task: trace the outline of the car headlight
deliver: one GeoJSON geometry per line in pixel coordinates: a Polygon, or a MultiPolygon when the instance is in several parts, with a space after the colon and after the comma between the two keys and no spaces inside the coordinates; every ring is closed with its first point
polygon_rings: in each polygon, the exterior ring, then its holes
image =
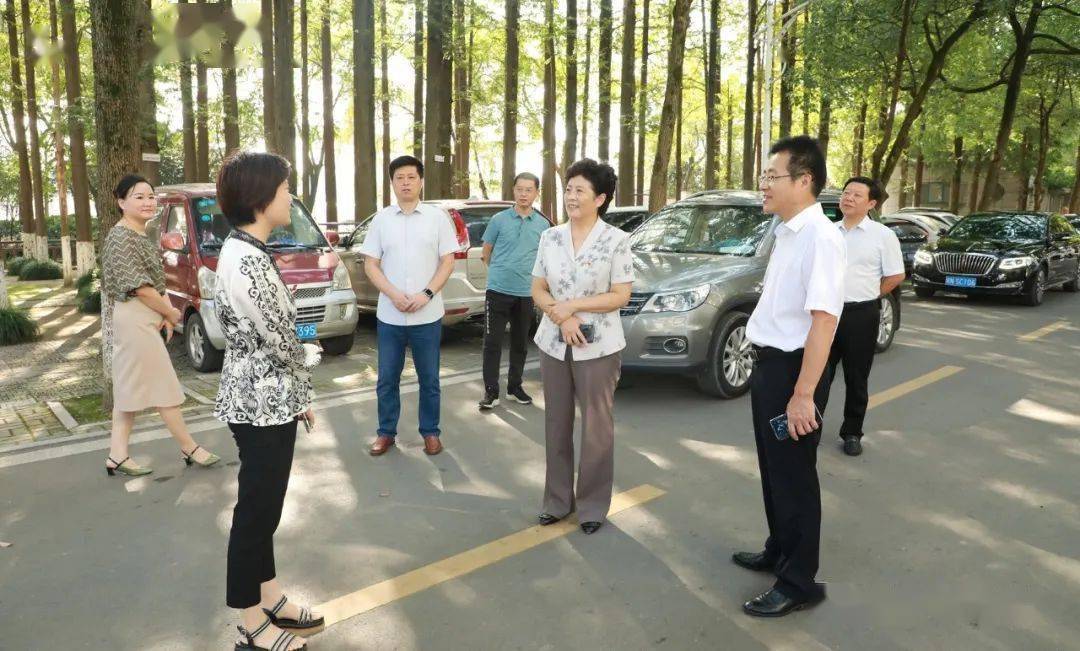
{"type": "Polygon", "coordinates": [[[932,264],[933,260],[933,256],[928,250],[920,249],[915,253],[914,258],[914,264],[927,265],[932,264]]]}
{"type": "Polygon", "coordinates": [[[343,262],[339,262],[334,271],[332,289],[335,291],[340,290],[351,289],[351,280],[347,269],[343,262]]]}
{"type": "Polygon", "coordinates": [[[204,265],[198,269],[197,279],[200,297],[205,300],[213,300],[214,294],[216,287],[216,273],[204,265]]]}
{"type": "Polygon", "coordinates": [[[672,292],[658,293],[653,295],[641,310],[643,312],[685,312],[695,309],[704,303],[710,292],[710,285],[703,285],[691,289],[672,292]]]}
{"type": "Polygon", "coordinates": [[[999,264],[999,270],[1008,270],[1026,267],[1034,263],[1035,259],[1031,256],[1004,257],[999,264]]]}

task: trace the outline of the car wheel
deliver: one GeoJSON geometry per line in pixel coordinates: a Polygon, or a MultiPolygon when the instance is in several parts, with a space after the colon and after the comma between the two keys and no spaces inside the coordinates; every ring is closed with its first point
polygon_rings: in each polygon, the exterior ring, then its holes
{"type": "Polygon", "coordinates": [[[1080,262],[1079,260],[1072,280],[1063,284],[1062,289],[1068,292],[1075,292],[1080,291],[1080,262]]]}
{"type": "Polygon", "coordinates": [[[705,365],[697,377],[699,389],[710,396],[728,399],[737,397],[747,392],[753,365],[752,346],[746,335],[746,327],[750,315],[740,311],[732,311],[722,317],[717,325],[710,343],[709,354],[705,365]]]}
{"type": "Polygon", "coordinates": [[[201,372],[211,372],[221,369],[223,358],[223,351],[216,349],[210,341],[201,316],[197,313],[193,313],[186,322],[184,330],[185,348],[194,368],[201,372]]]}
{"type": "Polygon", "coordinates": [[[1026,292],[1022,296],[1022,304],[1029,306],[1038,306],[1043,302],[1047,277],[1046,270],[1040,267],[1026,292]]]}
{"type": "Polygon", "coordinates": [[[890,347],[895,335],[898,325],[896,299],[892,294],[881,298],[881,304],[879,324],[875,349],[875,353],[882,353],[890,347]]]}
{"type": "Polygon", "coordinates": [[[319,340],[324,352],[329,355],[336,356],[346,355],[352,348],[354,343],[354,336],[351,332],[350,334],[319,340]]]}
{"type": "Polygon", "coordinates": [[[917,297],[922,298],[932,298],[936,292],[933,288],[914,285],[914,291],[917,297]]]}

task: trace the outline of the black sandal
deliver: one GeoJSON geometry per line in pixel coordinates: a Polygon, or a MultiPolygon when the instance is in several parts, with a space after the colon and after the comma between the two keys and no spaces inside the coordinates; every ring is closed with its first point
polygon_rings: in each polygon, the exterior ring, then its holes
{"type": "MultiPolygon", "coordinates": [[[[235,643],[234,651],[284,651],[289,650],[289,646],[298,636],[283,630],[269,647],[263,647],[256,645],[254,639],[268,628],[273,621],[269,618],[253,632],[249,632],[238,624],[237,628],[240,633],[246,640],[235,643]]],[[[307,649],[307,642],[297,651],[302,651],[307,649]]]]}
{"type": "Polygon", "coordinates": [[[303,607],[300,608],[300,616],[298,620],[283,618],[279,618],[276,616],[288,601],[286,596],[283,594],[273,609],[263,609],[263,611],[274,625],[284,629],[307,630],[323,626],[324,622],[324,617],[313,618],[310,610],[303,607]]]}

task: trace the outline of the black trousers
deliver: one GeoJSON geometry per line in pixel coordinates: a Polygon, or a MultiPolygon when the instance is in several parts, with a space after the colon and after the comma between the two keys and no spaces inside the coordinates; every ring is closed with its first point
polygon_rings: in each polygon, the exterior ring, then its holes
{"type": "Polygon", "coordinates": [[[234,510],[227,555],[227,605],[232,608],[242,609],[257,605],[261,601],[260,585],[276,576],[273,545],[273,536],[279,523],[290,474],[296,437],[297,421],[271,426],[258,426],[242,423],[230,423],[229,427],[239,448],[240,464],[238,480],[238,500],[234,510]]]}
{"type": "MultiPolygon", "coordinates": [[[[868,380],[874,358],[880,319],[880,300],[846,304],[839,320],[830,355],[828,370],[830,388],[839,366],[842,366],[846,388],[844,419],[839,432],[841,437],[848,436],[862,437],[864,420],[868,401],[868,380]]],[[[826,390],[826,402],[830,395],[826,390]]]]}
{"type": "Polygon", "coordinates": [[[486,389],[495,393],[499,392],[499,373],[501,361],[503,339],[507,324],[510,324],[510,353],[507,389],[512,390],[521,386],[524,366],[526,360],[529,331],[534,318],[533,300],[529,297],[520,297],[487,290],[486,301],[485,329],[483,347],[483,378],[486,389]]]}
{"type": "MultiPolygon", "coordinates": [[[[760,349],[751,377],[751,401],[756,443],[769,536],[765,544],[765,553],[776,561],[776,587],[789,597],[797,599],[811,599],[823,596],[823,587],[814,582],[819,563],[821,511],[820,489],[816,467],[816,453],[820,438],[820,430],[797,441],[787,438],[781,441],[776,438],[769,423],[772,418],[784,413],[795,388],[802,362],[802,350],[787,353],[774,349],[760,349]]],[[[815,393],[815,404],[823,411],[827,378],[824,373],[815,393]]]]}

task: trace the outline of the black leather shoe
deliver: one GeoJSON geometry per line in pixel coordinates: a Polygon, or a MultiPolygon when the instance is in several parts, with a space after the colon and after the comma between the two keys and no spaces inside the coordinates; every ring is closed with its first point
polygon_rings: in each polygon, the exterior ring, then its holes
{"type": "Polygon", "coordinates": [[[861,455],[863,450],[861,444],[860,438],[856,436],[843,436],[843,450],[846,455],[851,456],[857,456],[861,455]]]}
{"type": "Polygon", "coordinates": [[[580,525],[582,530],[585,534],[590,535],[594,533],[601,527],[602,523],[600,522],[591,521],[589,522],[585,522],[580,525]]]}
{"type": "Polygon", "coordinates": [[[737,552],[731,557],[734,563],[746,569],[754,571],[770,572],[774,570],[776,563],[776,559],[768,556],[764,551],[758,553],[746,552],[737,552]]]}
{"type": "Polygon", "coordinates": [[[541,513],[538,517],[538,522],[543,526],[547,526],[558,522],[562,519],[552,515],[548,513],[541,513]]]}
{"type": "Polygon", "coordinates": [[[824,596],[811,600],[796,600],[785,595],[779,589],[773,588],[749,601],[743,604],[743,609],[746,614],[757,617],[782,617],[792,612],[816,605],[823,600],[824,596]]]}

